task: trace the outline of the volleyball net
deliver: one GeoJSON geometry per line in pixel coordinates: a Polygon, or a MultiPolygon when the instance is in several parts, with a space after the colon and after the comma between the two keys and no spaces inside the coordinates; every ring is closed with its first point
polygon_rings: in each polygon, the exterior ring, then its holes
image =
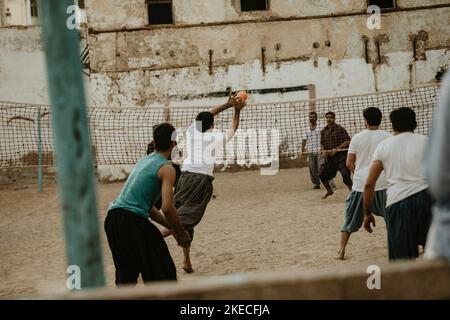
{"type": "MultiPolygon", "coordinates": [[[[389,113],[398,107],[410,107],[416,112],[418,126],[416,132],[425,135],[429,133],[439,88],[437,84],[408,89],[362,95],[311,100],[248,105],[242,110],[239,130],[236,135],[237,142],[231,147],[224,147],[222,156],[228,161],[239,158],[241,164],[257,164],[258,154],[263,153],[268,154],[276,152],[278,157],[294,159],[301,155],[302,143],[304,132],[309,126],[309,113],[314,110],[318,115],[318,127],[326,126],[325,114],[331,110],[336,116],[336,123],[344,127],[351,136],[364,129],[365,125],[362,113],[364,109],[372,106],[380,109],[384,115],[380,128],[391,132],[389,113]],[[274,138],[276,132],[277,150],[266,148],[274,138]]],[[[209,107],[178,107],[104,108],[94,107],[88,108],[89,127],[94,161],[97,165],[110,165],[133,164],[141,157],[145,155],[147,145],[152,139],[152,130],[155,125],[165,121],[174,124],[181,141],[186,130],[194,121],[197,113],[211,109],[209,107]]],[[[54,166],[54,148],[50,106],[0,101],[0,168],[9,168],[41,166],[54,166]]],[[[233,117],[232,107],[218,115],[215,121],[215,128],[224,131],[229,127],[233,117]]]]}

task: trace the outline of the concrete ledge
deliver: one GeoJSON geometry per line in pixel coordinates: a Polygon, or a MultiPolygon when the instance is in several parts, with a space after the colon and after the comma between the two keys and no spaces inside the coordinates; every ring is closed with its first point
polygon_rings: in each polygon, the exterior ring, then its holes
{"type": "MultiPolygon", "coordinates": [[[[37,184],[38,170],[37,166],[32,167],[12,168],[6,168],[0,169],[0,185],[5,186],[13,185],[17,183],[23,183],[21,182],[37,184]]],[[[45,182],[52,181],[50,182],[56,181],[56,168],[48,166],[43,167],[43,181],[45,182]]]]}
{"type": "Polygon", "coordinates": [[[116,300],[129,299],[216,300],[269,300],[332,299],[450,299],[450,266],[448,262],[443,260],[428,261],[424,260],[391,263],[378,266],[381,270],[381,290],[368,290],[367,285],[367,280],[371,274],[366,273],[366,267],[349,268],[344,270],[334,269],[315,271],[296,271],[238,274],[220,277],[213,277],[177,283],[169,282],[162,282],[140,287],[124,287],[117,289],[99,289],[42,297],[38,299],[61,299],[116,300]]]}

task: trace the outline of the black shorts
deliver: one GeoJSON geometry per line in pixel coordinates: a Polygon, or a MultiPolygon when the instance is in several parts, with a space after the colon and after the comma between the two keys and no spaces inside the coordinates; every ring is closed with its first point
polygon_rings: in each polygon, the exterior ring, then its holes
{"type": "Polygon", "coordinates": [[[345,161],[340,161],[336,162],[331,158],[327,158],[327,160],[321,167],[319,171],[320,175],[320,178],[324,180],[330,180],[336,177],[337,172],[340,171],[343,176],[352,175],[346,166],[346,165],[345,161]]]}
{"type": "Polygon", "coordinates": [[[112,254],[116,271],[116,285],[123,284],[136,284],[140,273],[144,282],[168,280],[176,280],[176,268],[165,241],[157,227],[148,220],[130,211],[119,208],[110,210],[107,215],[104,226],[108,241],[112,254]]]}

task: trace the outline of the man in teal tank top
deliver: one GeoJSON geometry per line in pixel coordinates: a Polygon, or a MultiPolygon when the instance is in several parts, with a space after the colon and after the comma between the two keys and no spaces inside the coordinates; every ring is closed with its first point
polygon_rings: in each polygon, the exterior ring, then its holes
{"type": "Polygon", "coordinates": [[[159,169],[163,166],[168,164],[168,160],[158,152],[154,152],[146,157],[139,159],[129,177],[118,198],[111,203],[109,210],[117,208],[122,208],[133,212],[145,218],[149,218],[149,213],[151,208],[157,201],[161,195],[161,181],[157,176],[159,169]]]}
{"type": "Polygon", "coordinates": [[[190,237],[180,222],[173,201],[173,187],[176,175],[175,170],[168,160],[175,143],[172,137],[176,129],[168,123],[157,125],[153,132],[153,136],[155,144],[155,151],[151,154],[138,160],[126,182],[120,194],[110,205],[105,222],[105,230],[113,258],[116,270],[116,285],[127,284],[136,284],[140,273],[144,282],[164,280],[176,280],[176,269],[166,244],[158,228],[150,222],[148,218],[174,231],[174,235],[180,246],[185,247],[190,244],[190,237]],[[162,214],[153,205],[162,197],[162,214]]]}

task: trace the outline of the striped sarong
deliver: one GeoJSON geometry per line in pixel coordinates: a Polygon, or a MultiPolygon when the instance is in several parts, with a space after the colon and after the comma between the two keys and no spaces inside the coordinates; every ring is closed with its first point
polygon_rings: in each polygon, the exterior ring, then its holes
{"type": "Polygon", "coordinates": [[[208,204],[212,196],[213,189],[212,182],[215,177],[203,174],[188,172],[183,172],[180,177],[175,189],[174,198],[175,202],[175,206],[181,222],[186,230],[188,231],[193,240],[194,228],[202,219],[208,204]]]}

